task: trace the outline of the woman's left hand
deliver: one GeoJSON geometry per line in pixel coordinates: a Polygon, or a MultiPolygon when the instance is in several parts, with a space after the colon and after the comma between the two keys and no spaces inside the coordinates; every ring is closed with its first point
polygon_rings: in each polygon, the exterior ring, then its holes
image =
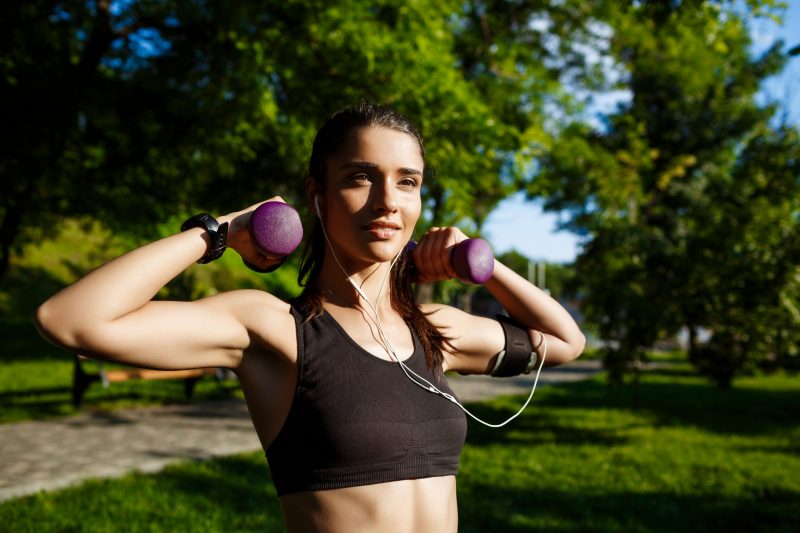
{"type": "Polygon", "coordinates": [[[418,272],[418,282],[432,282],[453,279],[456,275],[452,262],[452,253],[455,246],[462,241],[468,238],[461,230],[455,227],[434,227],[429,229],[427,233],[420,238],[416,247],[411,254],[418,272]]]}
{"type": "MultiPolygon", "coordinates": [[[[265,254],[258,250],[253,240],[249,228],[251,216],[259,206],[267,202],[285,202],[279,195],[266,200],[256,203],[240,211],[233,212],[223,216],[218,219],[220,223],[229,222],[228,237],[228,247],[235,250],[240,255],[247,266],[256,272],[265,273],[273,271],[283,263],[285,257],[278,257],[265,254]]],[[[280,227],[274,229],[280,232],[280,227]]]]}

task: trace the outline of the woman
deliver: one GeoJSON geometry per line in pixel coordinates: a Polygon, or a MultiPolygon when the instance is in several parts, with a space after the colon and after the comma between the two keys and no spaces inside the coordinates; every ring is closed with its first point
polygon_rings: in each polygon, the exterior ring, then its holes
{"type": "MultiPolygon", "coordinates": [[[[420,216],[424,158],[421,138],[409,120],[388,109],[364,104],[335,113],[319,131],[314,143],[306,186],[309,206],[318,218],[300,271],[306,287],[300,298],[288,303],[259,290],[237,290],[190,302],[151,301],[159,289],[194,262],[212,259],[220,253],[205,227],[194,227],[132,251],[100,267],[49,299],[38,310],[37,321],[45,336],[62,347],[98,358],[154,369],[231,368],[239,377],[256,430],[267,454],[289,531],[457,531],[455,472],[466,432],[465,416],[457,405],[412,379],[413,374],[450,395],[443,371],[485,375],[494,369],[506,343],[507,328],[494,320],[473,316],[446,305],[413,303],[410,280],[439,281],[455,277],[449,251],[466,236],[454,228],[434,228],[421,238],[412,255],[402,253],[420,216]]],[[[569,314],[556,302],[497,261],[492,278],[484,284],[514,320],[529,346],[547,345],[546,364],[555,365],[575,359],[583,350],[584,338],[569,314]]],[[[219,223],[230,223],[226,243],[256,268],[267,270],[280,263],[255,251],[246,226],[253,207],[221,217],[219,223]]]]}

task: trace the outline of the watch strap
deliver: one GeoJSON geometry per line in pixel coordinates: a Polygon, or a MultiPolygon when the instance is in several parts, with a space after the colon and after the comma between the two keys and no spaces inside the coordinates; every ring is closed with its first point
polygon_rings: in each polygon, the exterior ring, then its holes
{"type": "Polygon", "coordinates": [[[210,243],[206,254],[197,261],[197,263],[206,264],[219,258],[225,251],[227,244],[228,223],[226,222],[220,225],[214,217],[207,213],[201,213],[188,218],[181,226],[181,232],[196,227],[201,227],[205,229],[209,236],[210,243]]]}

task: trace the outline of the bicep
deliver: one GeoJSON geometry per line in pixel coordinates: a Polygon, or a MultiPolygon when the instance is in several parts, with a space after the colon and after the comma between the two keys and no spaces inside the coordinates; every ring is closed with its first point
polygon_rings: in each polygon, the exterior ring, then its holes
{"type": "Polygon", "coordinates": [[[229,309],[223,300],[211,298],[191,302],[151,301],[139,309],[113,321],[94,327],[91,331],[83,333],[76,341],[81,354],[140,367],[165,370],[213,367],[235,368],[241,358],[241,354],[250,342],[250,336],[246,327],[229,309]]]}

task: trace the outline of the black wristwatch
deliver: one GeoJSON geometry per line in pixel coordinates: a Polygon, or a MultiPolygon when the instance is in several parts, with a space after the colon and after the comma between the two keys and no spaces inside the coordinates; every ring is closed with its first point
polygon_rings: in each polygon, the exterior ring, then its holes
{"type": "Polygon", "coordinates": [[[200,213],[186,220],[181,226],[181,232],[196,227],[202,227],[207,231],[209,236],[211,245],[206,253],[197,263],[206,264],[219,258],[225,252],[227,240],[228,223],[226,222],[220,225],[216,219],[209,214],[205,213],[200,213]]]}

